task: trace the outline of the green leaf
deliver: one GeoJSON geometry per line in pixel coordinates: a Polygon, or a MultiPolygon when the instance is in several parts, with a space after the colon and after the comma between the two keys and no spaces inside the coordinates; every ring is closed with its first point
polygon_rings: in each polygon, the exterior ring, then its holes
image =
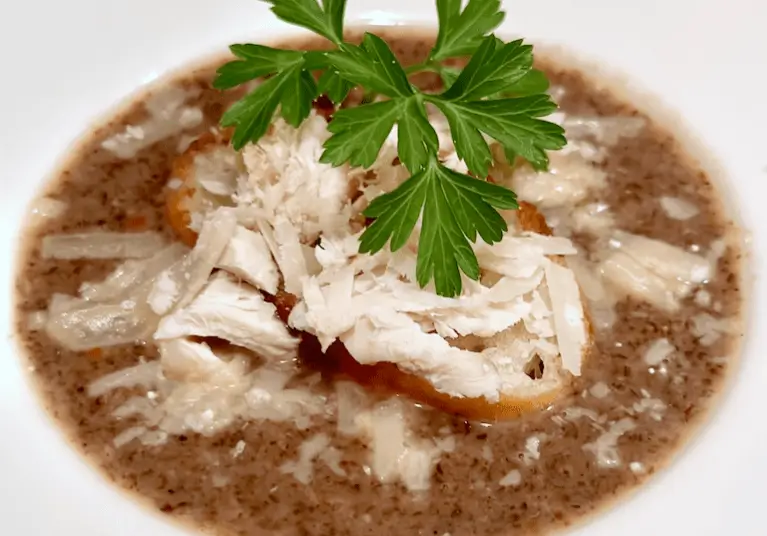
{"type": "Polygon", "coordinates": [[[323,5],[323,9],[328,20],[336,35],[342,40],[344,32],[344,19],[347,0],[322,0],[323,5]]]}
{"type": "Polygon", "coordinates": [[[536,69],[532,69],[526,74],[503,91],[506,96],[521,97],[544,93],[548,90],[550,85],[547,76],[541,71],[536,69]]]}
{"type": "MultiPolygon", "coordinates": [[[[537,169],[545,169],[548,164],[547,150],[558,150],[566,144],[563,130],[559,125],[537,118],[548,115],[558,109],[548,95],[537,95],[525,97],[467,102],[448,101],[431,98],[429,100],[442,109],[449,121],[452,115],[454,123],[458,120],[468,124],[498,141],[507,149],[526,159],[537,169]]],[[[461,150],[465,153],[468,149],[464,146],[461,150]]]]}
{"type": "Polygon", "coordinates": [[[327,52],[328,61],[341,77],[363,87],[367,90],[393,97],[404,97],[415,94],[402,67],[386,43],[376,36],[366,32],[361,46],[342,44],[338,51],[327,52]]]}
{"type": "Polygon", "coordinates": [[[341,9],[341,22],[343,18],[343,9],[345,1],[332,0],[327,2],[324,10],[316,0],[262,0],[272,5],[271,11],[279,18],[288,23],[306,28],[326,38],[336,44],[341,44],[343,37],[342,32],[338,32],[338,10],[341,9]]]}
{"type": "Polygon", "coordinates": [[[471,279],[478,280],[480,275],[478,262],[469,242],[463,234],[451,208],[450,201],[435,171],[428,185],[428,191],[423,212],[423,220],[419,244],[416,271],[416,278],[420,286],[424,287],[433,279],[437,294],[448,297],[458,296],[462,290],[461,271],[471,279]]]}
{"type": "Polygon", "coordinates": [[[389,242],[392,251],[396,251],[406,243],[420,215],[423,215],[417,262],[417,281],[423,288],[433,279],[438,293],[445,296],[456,296],[462,289],[460,272],[475,280],[479,278],[479,266],[470,244],[478,237],[491,244],[501,240],[507,228],[505,221],[495,209],[510,209],[518,207],[515,194],[505,188],[455,172],[441,165],[433,164],[415,174],[396,189],[373,200],[364,215],[376,219],[361,236],[360,253],[373,253],[380,250],[389,242]]]}
{"type": "Polygon", "coordinates": [[[318,90],[319,94],[325,94],[334,104],[341,104],[346,98],[353,86],[342,78],[335,72],[331,70],[326,70],[321,74],[318,84],[318,90]]]}
{"type": "Polygon", "coordinates": [[[457,155],[465,162],[469,170],[478,177],[486,177],[493,159],[490,148],[481,133],[479,129],[471,119],[463,115],[455,108],[440,100],[432,101],[445,116],[448,121],[457,155]]]}
{"type": "Polygon", "coordinates": [[[423,180],[429,170],[424,170],[412,176],[392,192],[380,196],[373,200],[364,215],[376,219],[366,230],[361,237],[359,252],[364,253],[373,253],[382,249],[390,241],[390,251],[396,251],[404,246],[411,234],[421,212],[425,200],[427,181],[423,180]]]}
{"type": "Polygon", "coordinates": [[[502,43],[493,36],[488,36],[481,45],[454,83],[441,95],[446,100],[477,100],[497,94],[505,90],[523,78],[530,70],[532,66],[532,46],[523,44],[520,39],[506,44],[502,43]]]}
{"type": "Polygon", "coordinates": [[[458,68],[446,66],[441,66],[439,69],[439,74],[443,82],[444,88],[449,89],[454,83],[456,81],[462,70],[458,68]]]}
{"type": "Polygon", "coordinates": [[[312,103],[317,95],[317,86],[312,75],[305,70],[293,69],[285,83],[281,99],[281,114],[288,123],[297,128],[306,119],[310,113],[312,108],[312,103]]]}
{"type": "Polygon", "coordinates": [[[472,54],[485,36],[495,30],[501,24],[506,14],[500,10],[501,0],[470,0],[465,8],[461,13],[461,0],[437,0],[439,23],[438,37],[429,57],[433,61],[442,61],[448,58],[472,54]]]}
{"type": "Polygon", "coordinates": [[[398,122],[398,155],[401,161],[411,173],[415,173],[426,167],[429,162],[437,156],[439,145],[439,141],[436,132],[429,122],[422,100],[416,97],[409,97],[405,103],[398,122]]]}
{"type": "Polygon", "coordinates": [[[321,157],[321,162],[328,163],[338,166],[348,161],[352,166],[370,167],[375,161],[380,149],[399,117],[405,103],[400,100],[390,100],[373,104],[340,110],[334,114],[333,120],[328,124],[328,128],[333,134],[324,144],[325,151],[321,157]]]}
{"type": "Polygon", "coordinates": [[[245,97],[234,104],[223,114],[220,124],[225,127],[236,127],[232,139],[232,145],[238,151],[249,142],[255,142],[265,134],[273,118],[275,110],[280,102],[282,93],[285,87],[290,85],[297,73],[301,72],[301,66],[295,66],[268,79],[245,97]]]}
{"type": "Polygon", "coordinates": [[[230,47],[231,52],[239,59],[226,63],[217,70],[217,75],[213,82],[213,86],[217,89],[229,89],[251,80],[264,76],[273,74],[292,67],[302,62],[304,53],[297,51],[281,50],[260,45],[250,44],[235,44],[230,47]]]}

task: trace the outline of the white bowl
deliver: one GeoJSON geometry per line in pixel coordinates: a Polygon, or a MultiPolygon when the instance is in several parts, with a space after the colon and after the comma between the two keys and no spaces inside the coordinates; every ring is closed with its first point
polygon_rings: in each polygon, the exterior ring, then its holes
{"type": "MultiPolygon", "coordinates": [[[[83,536],[169,536],[188,532],[149,511],[108,483],[66,443],[54,424],[41,410],[27,380],[11,332],[12,276],[18,229],[27,203],[73,142],[94,121],[140,87],[168,71],[243,38],[267,39],[286,30],[268,13],[266,5],[252,0],[197,1],[183,0],[134,0],[120,3],[94,0],[4,2],[0,8],[0,62],[4,75],[0,91],[0,165],[2,226],[0,236],[7,255],[0,276],[4,279],[2,321],[9,333],[0,351],[0,499],[0,533],[9,535],[76,534],[83,536]]],[[[759,274],[763,264],[757,253],[767,249],[767,155],[764,131],[767,120],[767,83],[764,54],[767,49],[767,3],[756,0],[638,0],[618,2],[611,0],[505,2],[508,16],[503,30],[542,42],[563,45],[569,52],[630,79],[636,105],[651,112],[690,142],[711,173],[722,181],[722,191],[737,218],[752,232],[752,272],[759,274]]],[[[673,464],[638,493],[572,533],[594,536],[674,535],[765,534],[761,497],[767,474],[767,361],[763,357],[767,333],[758,327],[767,319],[765,286],[759,280],[747,282],[751,300],[743,362],[710,419],[673,464]]],[[[435,21],[434,0],[350,0],[350,16],[378,24],[435,21]]]]}

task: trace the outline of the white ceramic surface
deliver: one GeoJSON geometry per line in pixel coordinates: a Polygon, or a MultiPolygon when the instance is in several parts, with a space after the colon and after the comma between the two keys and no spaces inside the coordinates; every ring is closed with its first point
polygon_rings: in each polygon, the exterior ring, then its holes
{"type": "MultiPolygon", "coordinates": [[[[6,256],[0,267],[2,311],[0,321],[7,332],[0,354],[0,534],[14,536],[57,534],[88,536],[180,535],[188,532],[149,512],[109,484],[70,447],[37,404],[24,375],[10,328],[12,270],[18,229],[26,202],[85,127],[142,85],[194,58],[222,49],[227,43],[286,31],[257,0],[133,0],[126,2],[95,0],[6,0],[0,4],[0,119],[1,240],[6,256]]],[[[507,2],[506,30],[537,40],[564,45],[570,51],[625,74],[638,86],[660,97],[669,111],[666,120],[702,140],[706,161],[718,164],[740,219],[753,233],[753,251],[767,249],[766,187],[767,63],[767,3],[757,0],[529,0],[507,2]]],[[[767,344],[764,284],[757,279],[751,290],[752,312],[743,363],[715,414],[676,462],[637,494],[573,533],[594,536],[684,535],[709,536],[732,532],[745,536],[767,534],[762,510],[767,467],[767,368],[763,350],[767,344]]],[[[351,16],[380,24],[435,20],[433,0],[349,0],[351,16]]],[[[755,274],[761,274],[762,260],[757,253],[752,262],[755,274]]]]}

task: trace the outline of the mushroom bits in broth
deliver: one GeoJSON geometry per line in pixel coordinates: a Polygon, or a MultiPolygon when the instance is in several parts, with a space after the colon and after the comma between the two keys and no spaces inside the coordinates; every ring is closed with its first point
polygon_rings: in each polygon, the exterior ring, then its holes
{"type": "Polygon", "coordinates": [[[233,45],[234,58],[219,59],[162,82],[89,134],[32,206],[17,280],[17,327],[44,402],[78,448],[114,481],[165,513],[217,534],[541,534],[575,524],[662,468],[705,413],[736,359],[741,331],[740,244],[711,181],[668,132],[585,74],[538,53],[522,41],[503,41],[491,34],[504,17],[497,0],[438,1],[439,33],[399,27],[367,33],[343,29],[343,2],[270,0],[275,15],[319,35],[272,46],[233,45]]]}

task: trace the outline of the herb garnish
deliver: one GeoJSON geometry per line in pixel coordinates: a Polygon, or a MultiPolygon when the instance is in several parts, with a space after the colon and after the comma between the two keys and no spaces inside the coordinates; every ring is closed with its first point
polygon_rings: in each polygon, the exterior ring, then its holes
{"type": "Polygon", "coordinates": [[[425,62],[404,69],[383,39],[366,32],[359,46],[343,41],[344,0],[266,0],[277,17],[323,36],[336,46],[329,52],[282,50],[255,44],[232,45],[231,50],[237,59],[220,67],[213,86],[225,90],[264,76],[266,80],[234,105],[222,116],[221,125],[235,128],[232,142],[236,150],[263,137],[276,112],[296,128],[310,113],[313,101],[322,93],[339,105],[353,87],[360,86],[367,92],[383,95],[387,99],[336,111],[328,127],[332,135],[327,141],[320,161],[334,165],[371,166],[395,123],[398,128],[398,157],[412,176],[396,189],[373,200],[364,215],[374,220],[361,237],[360,251],[374,253],[388,245],[393,252],[405,245],[419,217],[423,216],[417,263],[417,281],[423,288],[433,279],[438,295],[457,296],[462,289],[461,272],[477,281],[481,272],[471,245],[479,237],[490,245],[501,240],[508,227],[497,210],[518,208],[516,196],[510,189],[485,181],[493,158],[485,135],[502,145],[510,162],[520,156],[538,170],[548,166],[547,150],[557,150],[566,144],[562,127],[541,119],[557,108],[546,92],[549,84],[542,72],[532,69],[532,47],[519,40],[505,42],[492,34],[505,17],[498,0],[470,0],[462,10],[462,0],[437,0],[439,31],[437,41],[425,62]],[[438,138],[426,115],[427,102],[439,109],[448,120],[456,151],[473,176],[456,172],[443,165],[438,158],[438,138]],[[426,94],[410,83],[407,75],[422,71],[439,72],[446,89],[440,94],[426,94]],[[442,65],[445,59],[471,56],[464,69],[442,65]],[[321,72],[317,82],[312,73],[321,72]]]}

